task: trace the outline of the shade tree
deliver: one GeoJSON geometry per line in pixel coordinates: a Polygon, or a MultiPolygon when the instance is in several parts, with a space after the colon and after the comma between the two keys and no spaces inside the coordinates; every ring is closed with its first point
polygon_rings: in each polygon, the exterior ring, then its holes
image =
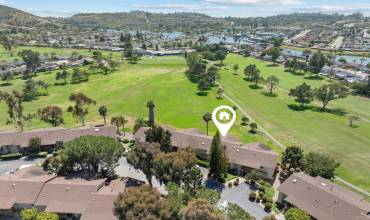
{"type": "Polygon", "coordinates": [[[287,148],[286,148],[282,156],[282,165],[283,169],[289,173],[291,173],[295,171],[304,170],[305,162],[304,152],[302,148],[295,146],[291,146],[287,148]]]}
{"type": "Polygon", "coordinates": [[[69,72],[65,69],[64,69],[61,71],[56,73],[56,80],[63,80],[65,85],[67,83],[67,79],[69,75],[69,72]]]}
{"type": "Polygon", "coordinates": [[[121,158],[123,151],[122,145],[114,138],[101,136],[82,136],[64,144],[62,149],[58,150],[58,155],[55,156],[56,160],[52,163],[50,165],[49,169],[60,175],[68,175],[76,172],[80,172],[107,177],[114,177],[114,169],[118,164],[118,160],[121,158]]]}
{"type": "Polygon", "coordinates": [[[301,105],[301,109],[304,109],[304,105],[307,104],[309,104],[313,99],[313,97],[314,95],[310,85],[304,83],[291,90],[290,89],[289,96],[292,96],[296,97],[295,101],[300,103],[301,105]]]}
{"type": "Polygon", "coordinates": [[[63,119],[63,111],[60,107],[56,106],[46,106],[48,107],[40,108],[37,112],[37,116],[40,120],[45,122],[46,123],[50,124],[54,127],[56,127],[62,124],[63,124],[64,120],[63,119]]]}
{"type": "Polygon", "coordinates": [[[224,216],[222,212],[215,207],[210,204],[207,200],[203,199],[197,199],[190,201],[188,204],[181,212],[182,219],[187,220],[205,219],[210,220],[223,220],[224,216]]]}
{"type": "Polygon", "coordinates": [[[26,64],[27,70],[29,74],[35,74],[37,69],[41,64],[41,61],[39,52],[35,52],[31,50],[24,50],[20,52],[19,51],[18,56],[22,57],[23,60],[26,64]]]}
{"type": "Polygon", "coordinates": [[[132,165],[135,169],[140,169],[144,174],[149,184],[152,185],[152,178],[154,175],[154,162],[155,156],[161,152],[160,149],[159,145],[154,143],[143,143],[143,144],[139,146],[135,146],[132,150],[128,152],[127,157],[127,162],[132,165]]]}
{"type": "Polygon", "coordinates": [[[341,164],[338,162],[333,158],[327,154],[318,152],[309,152],[305,157],[306,162],[305,166],[305,170],[309,175],[314,176],[314,177],[319,176],[323,177],[327,179],[331,179],[335,177],[335,169],[341,164]]]}
{"type": "Polygon", "coordinates": [[[146,142],[159,144],[160,148],[160,150],[166,153],[172,152],[173,150],[171,143],[171,138],[172,134],[167,130],[166,130],[159,126],[153,126],[145,132],[146,136],[146,142]]]}
{"type": "Polygon", "coordinates": [[[337,83],[332,83],[334,84],[325,84],[318,88],[313,91],[315,98],[322,103],[322,111],[325,111],[326,107],[329,103],[331,101],[338,99],[345,98],[349,95],[349,91],[347,87],[341,84],[337,83]]]}
{"type": "Polygon", "coordinates": [[[250,81],[252,77],[252,75],[256,75],[260,73],[260,71],[255,64],[251,64],[247,66],[244,70],[244,74],[247,80],[250,81]]]}
{"type": "Polygon", "coordinates": [[[69,101],[74,102],[74,105],[69,107],[68,110],[76,118],[81,122],[84,127],[85,125],[85,118],[89,112],[89,106],[92,105],[96,105],[96,101],[95,101],[84,94],[80,92],[76,93],[72,93],[69,97],[69,101]]]}
{"type": "Polygon", "coordinates": [[[274,90],[278,87],[280,80],[279,78],[273,75],[271,76],[270,76],[264,81],[269,91],[269,94],[272,95],[274,90]]]}
{"type": "Polygon", "coordinates": [[[173,214],[169,203],[167,199],[163,198],[159,192],[154,188],[148,185],[144,185],[137,187],[129,187],[124,193],[120,193],[118,197],[114,202],[114,206],[113,211],[115,216],[120,220],[138,220],[150,219],[171,220],[173,214]]]}
{"type": "Polygon", "coordinates": [[[162,152],[154,156],[154,164],[153,171],[154,169],[154,174],[161,184],[166,184],[170,182],[180,185],[183,181],[185,175],[190,169],[196,165],[197,158],[194,151],[191,148],[181,149],[177,151],[168,153],[162,152]]]}

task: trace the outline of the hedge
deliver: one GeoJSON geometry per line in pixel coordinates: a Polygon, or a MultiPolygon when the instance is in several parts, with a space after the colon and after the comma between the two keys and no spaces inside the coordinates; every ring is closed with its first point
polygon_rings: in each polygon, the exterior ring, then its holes
{"type": "Polygon", "coordinates": [[[48,152],[38,152],[40,153],[36,153],[28,155],[28,158],[45,158],[48,154],[48,152]]]}
{"type": "Polygon", "coordinates": [[[209,165],[207,161],[202,160],[198,159],[197,162],[198,165],[202,167],[208,168],[209,165]]]}
{"type": "Polygon", "coordinates": [[[2,160],[8,160],[19,159],[23,156],[22,155],[21,153],[15,153],[11,154],[1,155],[0,158],[2,160]]]}

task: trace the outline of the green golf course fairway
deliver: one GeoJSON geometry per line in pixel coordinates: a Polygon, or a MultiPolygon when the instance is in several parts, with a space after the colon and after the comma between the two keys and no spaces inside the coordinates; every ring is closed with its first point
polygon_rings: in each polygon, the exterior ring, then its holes
{"type": "MultiPolygon", "coordinates": [[[[287,106],[295,103],[294,98],[287,95],[290,89],[305,81],[314,87],[324,84],[327,80],[311,80],[285,72],[281,66],[272,66],[271,63],[230,54],[225,61],[226,66],[221,71],[221,83],[227,95],[235,101],[245,110],[262,126],[277,139],[285,145],[297,145],[302,147],[307,151],[324,151],[342,163],[336,174],[340,177],[370,192],[370,122],[365,120],[370,120],[370,100],[362,97],[353,96],[329,103],[328,109],[340,108],[347,113],[355,113],[362,118],[357,128],[349,128],[347,116],[331,114],[313,110],[297,111],[291,109],[287,106]],[[277,97],[268,97],[261,93],[267,89],[253,89],[249,88],[250,83],[244,80],[243,70],[247,64],[256,64],[265,78],[270,75],[275,75],[281,78],[277,97]],[[234,76],[232,68],[233,64],[239,64],[238,74],[234,76]]],[[[215,107],[224,104],[233,105],[225,99],[216,99],[216,88],[209,90],[207,96],[197,96],[197,85],[191,82],[184,74],[187,68],[184,57],[159,57],[154,59],[144,58],[135,65],[125,63],[116,71],[107,75],[100,74],[90,75],[89,81],[78,84],[68,84],[61,86],[54,85],[56,72],[40,73],[33,80],[42,80],[50,85],[48,91],[49,95],[40,97],[36,100],[24,104],[25,112],[34,113],[37,109],[51,105],[57,105],[65,111],[72,103],[67,100],[71,92],[82,92],[97,101],[97,105],[90,107],[86,122],[91,123],[102,123],[102,119],[99,115],[97,110],[99,106],[106,105],[109,111],[108,118],[117,115],[123,115],[131,121],[128,126],[132,127],[134,119],[140,117],[147,117],[147,111],[146,104],[148,100],[154,100],[156,122],[179,128],[197,128],[205,132],[206,128],[202,116],[207,112],[212,112],[215,107]]],[[[237,111],[237,121],[230,131],[231,135],[239,137],[243,142],[262,142],[272,147],[275,151],[282,152],[280,148],[273,144],[265,136],[249,134],[248,128],[240,125],[241,112],[237,111]]],[[[0,131],[15,130],[14,124],[6,125],[7,111],[5,103],[0,102],[0,131]]],[[[18,51],[25,48],[36,50],[41,53],[54,51],[58,54],[68,55],[75,50],[42,48],[18,47],[18,51]]],[[[8,86],[0,86],[1,91],[21,90],[24,83],[23,79],[18,78],[11,81],[12,85],[8,86]]],[[[38,120],[34,119],[26,124],[25,130],[37,129],[51,126],[38,120]]],[[[65,112],[64,116],[65,122],[64,127],[75,127],[80,125],[70,114],[65,112]]],[[[0,59],[11,60],[8,53],[0,50],[0,59]]],[[[214,124],[210,122],[210,135],[216,131],[214,124]]],[[[80,54],[91,55],[87,50],[76,50],[80,54]]],[[[310,104],[319,107],[320,103],[315,103],[310,104]]],[[[120,55],[115,52],[115,58],[120,55]]]]}
{"type": "MultiPolygon", "coordinates": [[[[222,104],[231,104],[224,99],[216,99],[216,94],[215,89],[208,91],[208,96],[197,96],[197,85],[190,82],[184,73],[187,68],[183,57],[164,57],[160,58],[144,58],[135,65],[125,63],[115,72],[105,75],[102,74],[90,75],[88,82],[77,84],[69,84],[58,86],[54,85],[56,72],[38,73],[37,77],[33,77],[33,80],[42,80],[50,85],[47,96],[41,96],[31,102],[25,102],[24,106],[26,113],[34,113],[41,107],[45,107],[49,105],[56,105],[60,107],[64,110],[64,127],[74,127],[80,125],[70,114],[66,112],[67,107],[72,104],[68,99],[69,95],[73,92],[82,92],[98,102],[96,106],[90,106],[89,113],[86,119],[86,123],[103,123],[102,117],[98,113],[98,107],[102,105],[106,105],[108,109],[108,117],[119,115],[123,115],[128,118],[132,127],[134,119],[141,117],[147,118],[147,112],[146,103],[150,100],[154,100],[156,122],[160,124],[167,124],[179,128],[197,128],[205,132],[206,127],[202,117],[206,112],[212,112],[214,108],[222,104]]],[[[269,140],[260,135],[248,134],[248,127],[240,126],[240,114],[230,133],[245,142],[261,142],[267,144],[271,147],[274,147],[269,140]]],[[[4,101],[0,105],[0,130],[15,130],[14,124],[6,125],[7,110],[4,101]]],[[[22,90],[24,79],[16,79],[11,81],[12,85],[0,87],[2,91],[22,90]]],[[[51,126],[36,119],[26,123],[25,129],[29,130],[37,128],[49,127],[51,126]]],[[[209,122],[210,134],[214,134],[216,129],[212,122],[209,122]]]]}
{"type": "MultiPolygon", "coordinates": [[[[286,145],[295,145],[303,147],[307,151],[321,151],[329,154],[341,163],[336,174],[340,177],[370,192],[370,122],[365,120],[370,120],[370,99],[355,96],[351,96],[345,99],[337,100],[329,103],[328,109],[340,108],[347,113],[355,113],[363,118],[356,129],[348,126],[348,120],[347,116],[331,114],[313,110],[295,111],[289,108],[288,105],[295,104],[294,97],[288,96],[289,90],[304,82],[309,83],[313,88],[329,82],[325,80],[314,80],[304,79],[304,76],[297,76],[284,71],[282,66],[272,66],[271,63],[232,54],[228,56],[225,62],[226,66],[221,72],[222,76],[221,83],[227,95],[235,101],[245,110],[262,126],[278,140],[286,145]],[[280,83],[277,97],[268,97],[261,93],[267,92],[267,88],[259,89],[251,89],[249,86],[251,83],[244,80],[243,69],[250,64],[256,64],[264,78],[274,75],[280,78],[280,83]],[[237,75],[233,74],[232,66],[239,63],[239,70],[237,75]]],[[[320,107],[320,103],[315,102],[310,105],[320,107]]]]}

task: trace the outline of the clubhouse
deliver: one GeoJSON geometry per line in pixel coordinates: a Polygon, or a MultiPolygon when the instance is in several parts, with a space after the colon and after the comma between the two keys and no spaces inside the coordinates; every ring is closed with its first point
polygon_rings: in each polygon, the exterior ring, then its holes
{"type": "MultiPolygon", "coordinates": [[[[261,171],[265,179],[273,180],[275,171],[277,164],[278,154],[272,151],[267,147],[262,144],[258,143],[243,144],[236,140],[229,138],[223,138],[222,142],[226,147],[231,169],[235,170],[237,174],[243,176],[251,170],[256,169],[261,171]]],[[[206,159],[209,153],[212,141],[212,137],[206,135],[195,129],[190,129],[182,131],[168,127],[163,127],[172,134],[171,139],[172,146],[176,149],[190,147],[194,149],[198,157],[202,159],[206,159]]],[[[139,146],[145,143],[147,127],[141,127],[134,135],[135,142],[139,146]]]]}
{"type": "Polygon", "coordinates": [[[6,174],[0,175],[0,219],[18,219],[20,211],[25,208],[37,207],[37,210],[57,213],[61,219],[101,220],[99,219],[110,220],[117,220],[113,213],[114,201],[120,193],[124,192],[129,187],[141,185],[143,182],[128,178],[109,181],[106,179],[96,179],[90,180],[80,177],[65,177],[50,175],[37,166],[31,166],[19,170],[14,174],[6,174]]]}
{"type": "Polygon", "coordinates": [[[102,126],[100,127],[86,127],[73,129],[61,128],[46,129],[29,131],[21,132],[0,132],[0,154],[19,153],[26,153],[29,147],[29,140],[32,138],[41,138],[41,151],[46,151],[51,152],[59,147],[64,143],[72,140],[79,137],[84,136],[106,136],[116,138],[116,128],[113,126],[102,126]]]}
{"type": "Polygon", "coordinates": [[[357,194],[341,187],[332,182],[331,181],[321,177],[313,177],[302,172],[293,174],[278,187],[279,194],[277,201],[288,206],[293,206],[305,211],[315,219],[322,220],[370,220],[370,203],[366,202],[364,198],[357,194]]]}

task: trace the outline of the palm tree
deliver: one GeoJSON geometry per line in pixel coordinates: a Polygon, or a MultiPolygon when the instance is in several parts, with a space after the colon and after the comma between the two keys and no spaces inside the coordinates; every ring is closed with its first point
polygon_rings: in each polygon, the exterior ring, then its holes
{"type": "Polygon", "coordinates": [[[107,124],[106,122],[106,118],[108,111],[107,107],[103,105],[99,107],[98,111],[100,116],[102,116],[104,120],[104,124],[106,125],[107,124]]]}
{"type": "Polygon", "coordinates": [[[212,115],[211,114],[207,112],[204,116],[203,114],[203,117],[202,117],[206,124],[206,125],[207,137],[208,135],[209,121],[213,120],[212,119],[212,115]]]}
{"type": "Polygon", "coordinates": [[[147,102],[147,107],[149,111],[149,126],[152,127],[154,126],[154,111],[155,105],[153,101],[151,100],[147,102]]]}
{"type": "Polygon", "coordinates": [[[111,120],[111,124],[116,126],[117,129],[117,133],[119,133],[119,127],[122,126],[124,137],[125,135],[125,125],[128,121],[126,120],[124,116],[115,116],[117,117],[112,117],[111,120]]]}

